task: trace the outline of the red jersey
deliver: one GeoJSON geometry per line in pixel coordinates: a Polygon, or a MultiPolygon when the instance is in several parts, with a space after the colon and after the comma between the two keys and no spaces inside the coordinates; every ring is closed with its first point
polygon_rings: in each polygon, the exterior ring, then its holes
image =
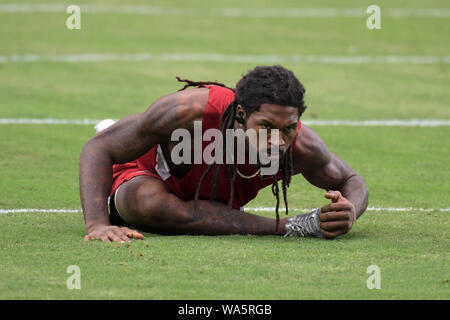
{"type": "MultiPolygon", "coordinates": [[[[123,182],[140,175],[147,175],[152,176],[163,181],[171,188],[174,194],[185,201],[194,200],[195,192],[201,177],[208,166],[206,163],[198,164],[193,164],[190,170],[182,179],[178,179],[170,174],[170,171],[159,147],[160,146],[156,146],[136,160],[128,163],[113,166],[113,177],[114,181],[112,186],[111,195],[113,195],[116,190],[123,182]]],[[[223,87],[211,85],[204,85],[209,91],[209,99],[203,115],[202,126],[202,132],[212,128],[218,129],[222,115],[228,106],[234,99],[234,92],[229,89],[223,87]]],[[[273,176],[256,176],[247,180],[237,175],[235,181],[235,192],[233,204],[233,209],[239,209],[256,197],[259,190],[273,183],[273,176]]],[[[231,188],[229,179],[225,165],[221,165],[219,171],[218,182],[215,200],[226,204],[230,197],[231,188]]],[[[213,178],[215,169],[215,165],[204,180],[200,189],[199,198],[209,200],[211,197],[213,178]]],[[[258,169],[255,165],[247,164],[238,164],[237,167],[242,174],[248,176],[256,172],[258,169]]],[[[278,171],[277,178],[278,180],[282,179],[282,173],[278,171]]],[[[201,144],[203,149],[207,146],[209,142],[201,144]]],[[[297,129],[297,137],[301,124],[300,120],[297,129]]]]}

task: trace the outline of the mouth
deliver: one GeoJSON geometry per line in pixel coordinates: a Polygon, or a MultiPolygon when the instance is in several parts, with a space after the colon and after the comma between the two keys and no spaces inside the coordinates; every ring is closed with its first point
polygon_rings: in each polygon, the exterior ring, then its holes
{"type": "Polygon", "coordinates": [[[275,163],[279,162],[281,157],[282,157],[282,153],[280,152],[270,152],[272,151],[266,149],[261,152],[258,157],[259,157],[259,163],[264,167],[269,166],[273,163],[275,163]]]}
{"type": "Polygon", "coordinates": [[[281,156],[281,154],[279,153],[275,153],[267,152],[267,156],[272,159],[276,158],[280,158],[281,156]]]}
{"type": "Polygon", "coordinates": [[[264,150],[267,155],[267,156],[272,157],[281,157],[284,153],[284,151],[280,149],[275,149],[275,150],[273,153],[270,147],[269,149],[264,150]]]}

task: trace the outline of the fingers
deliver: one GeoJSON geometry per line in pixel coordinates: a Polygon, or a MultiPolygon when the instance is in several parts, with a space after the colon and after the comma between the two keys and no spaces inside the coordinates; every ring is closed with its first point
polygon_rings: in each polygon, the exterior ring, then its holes
{"type": "Polygon", "coordinates": [[[325,197],[333,202],[321,208],[321,213],[319,217],[320,221],[321,221],[320,226],[322,230],[323,236],[328,239],[333,239],[340,235],[344,234],[350,231],[355,220],[354,215],[354,207],[349,201],[345,199],[339,191],[330,190],[325,195],[325,197]]]}
{"type": "Polygon", "coordinates": [[[343,230],[346,232],[347,232],[351,229],[352,223],[349,221],[331,221],[329,222],[324,222],[320,223],[320,228],[321,226],[322,231],[327,231],[331,232],[339,230],[343,230]]]}
{"type": "Polygon", "coordinates": [[[130,238],[140,239],[144,239],[144,236],[138,232],[125,227],[110,226],[106,229],[99,231],[95,231],[85,236],[84,239],[86,241],[90,241],[96,239],[98,239],[104,242],[131,242],[130,238]]]}
{"type": "Polygon", "coordinates": [[[134,230],[132,230],[126,227],[123,227],[121,228],[126,235],[127,237],[131,238],[140,239],[144,239],[144,236],[138,232],[134,230]]]}
{"type": "Polygon", "coordinates": [[[352,218],[352,214],[350,210],[346,210],[342,211],[333,211],[322,213],[320,214],[319,218],[321,222],[333,221],[344,220],[353,220],[352,218]]]}
{"type": "Polygon", "coordinates": [[[354,221],[351,216],[353,212],[349,211],[341,211],[339,212],[330,212],[324,213],[320,215],[320,227],[322,230],[324,237],[328,239],[333,239],[340,235],[347,233],[350,231],[353,225],[354,221]]]}
{"type": "Polygon", "coordinates": [[[91,235],[86,235],[84,238],[85,241],[90,241],[95,239],[96,238],[91,235]]]}
{"type": "Polygon", "coordinates": [[[334,191],[330,190],[325,195],[326,198],[330,199],[334,202],[336,202],[343,198],[342,194],[338,191],[334,191]]]}
{"type": "Polygon", "coordinates": [[[123,233],[118,230],[112,230],[107,232],[107,235],[109,239],[115,242],[125,242],[130,240],[123,234],[123,233]],[[125,241],[125,237],[127,238],[125,241]]]}
{"type": "Polygon", "coordinates": [[[342,202],[340,203],[333,203],[326,205],[321,208],[321,212],[323,213],[333,211],[340,211],[351,210],[352,208],[352,207],[351,203],[347,202],[342,202]]]}
{"type": "Polygon", "coordinates": [[[111,241],[107,235],[106,234],[101,236],[100,237],[99,239],[104,242],[111,242],[111,241]]]}
{"type": "Polygon", "coordinates": [[[333,239],[345,233],[347,232],[343,230],[340,230],[329,232],[325,230],[322,230],[322,232],[325,238],[328,239],[333,239]]]}
{"type": "Polygon", "coordinates": [[[111,240],[119,242],[127,242],[131,241],[126,234],[121,228],[115,228],[110,231],[114,234],[114,236],[117,238],[112,239],[111,240]],[[117,241],[116,239],[118,238],[119,240],[117,241]]]}
{"type": "Polygon", "coordinates": [[[93,235],[86,235],[84,238],[85,241],[90,241],[98,239],[103,241],[106,242],[111,242],[108,236],[106,235],[101,236],[97,237],[93,235]]]}

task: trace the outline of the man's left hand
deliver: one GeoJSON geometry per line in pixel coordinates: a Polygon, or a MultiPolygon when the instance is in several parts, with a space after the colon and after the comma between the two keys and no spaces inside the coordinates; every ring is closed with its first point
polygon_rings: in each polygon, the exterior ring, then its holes
{"type": "Polygon", "coordinates": [[[321,223],[320,224],[324,237],[328,239],[333,239],[340,235],[347,233],[350,231],[356,219],[356,211],[354,205],[348,200],[338,191],[328,191],[324,196],[333,202],[321,208],[320,219],[321,223]]]}

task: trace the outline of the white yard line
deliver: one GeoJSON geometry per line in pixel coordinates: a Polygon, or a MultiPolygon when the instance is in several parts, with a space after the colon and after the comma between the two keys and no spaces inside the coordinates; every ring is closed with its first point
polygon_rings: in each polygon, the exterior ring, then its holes
{"type": "MultiPolygon", "coordinates": [[[[445,212],[450,211],[450,208],[416,208],[410,207],[402,208],[386,207],[388,208],[378,207],[369,207],[368,206],[367,211],[374,211],[405,212],[418,211],[427,212],[438,211],[445,212]]],[[[275,211],[275,207],[246,207],[245,209],[250,211],[259,212],[270,212],[275,211]]],[[[303,209],[297,208],[289,208],[289,211],[298,212],[303,212],[307,213],[310,212],[316,208],[303,209]]],[[[284,207],[279,209],[281,211],[285,211],[284,207]]]]}
{"type": "MultiPolygon", "coordinates": [[[[311,120],[304,120],[301,122],[309,126],[369,126],[410,127],[429,127],[450,126],[450,120],[428,119],[411,119],[407,120],[393,119],[389,119],[385,120],[311,120]]],[[[16,124],[25,125],[96,125],[101,120],[87,119],[65,119],[43,118],[39,119],[17,118],[0,118],[0,125],[16,124]]]]}
{"type": "MultiPolygon", "coordinates": [[[[0,214],[21,213],[80,213],[83,211],[80,209],[48,209],[26,208],[19,208],[17,209],[0,209],[0,214]]],[[[366,211],[374,211],[403,212],[411,212],[415,211],[428,212],[438,211],[443,212],[449,212],[450,208],[415,208],[411,207],[401,208],[386,207],[388,208],[373,207],[369,207],[366,211]]],[[[256,212],[274,212],[276,207],[246,207],[245,210],[256,212]]],[[[310,212],[315,209],[311,208],[304,209],[298,208],[289,208],[289,212],[301,212],[306,213],[310,212]]],[[[286,210],[283,208],[278,209],[282,212],[286,210]]]]}
{"type": "Polygon", "coordinates": [[[23,118],[19,119],[4,118],[0,118],[0,124],[23,124],[46,125],[50,124],[57,125],[95,125],[101,120],[83,119],[79,120],[75,119],[55,119],[51,118],[31,119],[27,119],[23,118]]]}
{"type": "Polygon", "coordinates": [[[79,213],[82,211],[79,209],[46,209],[26,208],[20,208],[18,209],[0,209],[0,214],[19,213],[79,213]]]}
{"type": "Polygon", "coordinates": [[[147,53],[133,53],[127,54],[105,53],[85,53],[81,54],[61,54],[57,55],[43,54],[22,54],[0,55],[0,63],[28,63],[51,62],[64,62],[75,63],[119,61],[129,61],[134,62],[139,61],[198,62],[220,62],[243,63],[301,63],[332,64],[427,64],[450,63],[450,55],[442,56],[387,55],[375,56],[364,56],[344,55],[340,56],[330,55],[287,55],[265,54],[253,55],[239,54],[199,53],[163,53],[159,54],[147,53]]]}
{"type": "Polygon", "coordinates": [[[86,119],[65,119],[43,118],[38,119],[20,118],[0,118],[0,124],[22,124],[45,125],[93,125],[97,124],[100,120],[86,119]]]}
{"type": "MultiPolygon", "coordinates": [[[[159,7],[144,5],[104,5],[80,4],[81,13],[112,14],[129,14],[142,15],[165,16],[206,16],[236,18],[240,17],[251,18],[327,18],[331,17],[352,18],[368,17],[366,11],[367,7],[351,8],[241,8],[203,8],[159,7]]],[[[450,18],[450,8],[385,8],[381,5],[381,12],[384,17],[399,18],[419,17],[438,18],[450,18]]],[[[66,13],[67,4],[21,4],[12,3],[8,4],[0,4],[0,13],[66,13]]]]}
{"type": "Polygon", "coordinates": [[[404,120],[393,119],[389,120],[363,120],[359,121],[355,120],[306,120],[302,121],[307,125],[312,126],[405,126],[409,127],[414,126],[427,127],[450,126],[450,120],[422,119],[423,120],[416,119],[404,120]]]}

